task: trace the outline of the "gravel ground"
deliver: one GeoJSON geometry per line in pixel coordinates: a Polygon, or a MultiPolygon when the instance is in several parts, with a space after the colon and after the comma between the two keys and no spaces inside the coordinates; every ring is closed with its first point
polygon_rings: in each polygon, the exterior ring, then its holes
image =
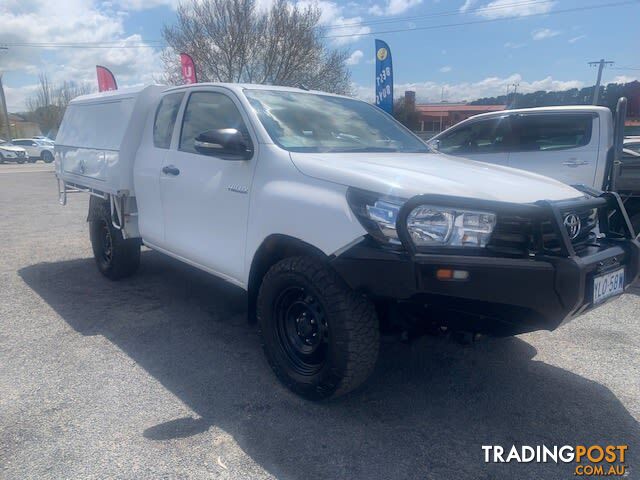
{"type": "Polygon", "coordinates": [[[573,478],[572,466],[551,464],[484,464],[481,445],[628,444],[629,478],[640,478],[640,288],[555,331],[530,334],[508,339],[490,339],[466,348],[441,338],[421,338],[410,345],[385,342],[375,374],[363,390],[333,402],[314,404],[295,397],[276,382],[260,350],[255,327],[247,324],[244,293],[200,272],[151,251],[144,251],[139,275],[114,284],[101,277],[92,262],[86,222],[87,198],[83,194],[71,196],[67,207],[58,206],[51,166],[0,164],[0,477],[9,479],[108,478],[242,478],[323,479],[328,478],[505,479],[573,478]]]}

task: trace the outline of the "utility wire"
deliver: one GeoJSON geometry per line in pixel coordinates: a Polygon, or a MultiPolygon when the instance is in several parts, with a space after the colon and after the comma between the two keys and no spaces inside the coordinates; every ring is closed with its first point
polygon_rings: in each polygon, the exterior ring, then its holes
{"type": "MultiPolygon", "coordinates": [[[[400,29],[384,30],[374,32],[324,35],[320,38],[337,38],[356,37],[405,32],[420,30],[429,30],[490,23],[500,21],[576,12],[585,11],[636,4],[640,4],[640,0],[627,0],[606,4],[577,7],[550,11],[543,13],[535,13],[523,15],[516,15],[498,18],[477,20],[400,29]]],[[[118,45],[118,41],[110,42],[106,41],[102,42],[61,43],[51,42],[9,42],[1,43],[0,46],[9,47],[38,48],[76,48],[80,49],[129,48],[163,48],[167,45],[161,40],[151,40],[145,43],[118,45]]],[[[469,13],[484,11],[489,8],[496,10],[500,8],[508,8],[518,5],[529,5],[547,3],[553,0],[544,0],[540,2],[521,2],[490,7],[477,8],[463,13],[469,13]]],[[[395,22],[441,16],[458,15],[460,11],[451,11],[419,16],[410,16],[387,20],[395,22]]],[[[375,22],[375,21],[339,25],[337,28],[357,26],[375,22]]]]}
{"type": "Polygon", "coordinates": [[[523,15],[516,15],[507,17],[463,22],[435,25],[411,28],[406,28],[373,32],[365,33],[359,33],[332,35],[326,35],[321,38],[341,38],[359,36],[365,36],[378,35],[392,33],[407,32],[419,30],[427,30],[489,23],[500,21],[510,20],[522,18],[527,18],[574,12],[587,11],[605,8],[621,6],[633,4],[639,4],[640,0],[628,0],[601,5],[594,5],[556,10],[544,13],[538,13],[523,15]]]}
{"type": "Polygon", "coordinates": [[[322,26],[322,28],[331,29],[350,28],[360,26],[366,26],[375,24],[392,23],[450,16],[464,15],[473,13],[492,12],[519,6],[530,6],[541,5],[549,3],[553,3],[558,0],[529,0],[505,4],[493,5],[489,5],[482,7],[471,8],[461,12],[460,9],[448,11],[437,12],[429,14],[409,16],[390,18],[349,23],[342,23],[338,25],[322,26]]]}

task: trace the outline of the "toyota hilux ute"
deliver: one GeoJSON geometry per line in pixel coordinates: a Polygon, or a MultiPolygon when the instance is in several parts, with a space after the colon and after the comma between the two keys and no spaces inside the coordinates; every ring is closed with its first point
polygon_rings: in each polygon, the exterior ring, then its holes
{"type": "Polygon", "coordinates": [[[257,320],[265,354],[277,377],[294,392],[311,399],[340,396],[361,385],[373,370],[378,353],[381,315],[391,308],[409,308],[413,317],[436,319],[443,326],[478,333],[510,335],[542,329],[550,330],[623,292],[638,276],[640,248],[618,194],[590,189],[582,191],[538,174],[436,153],[386,113],[372,105],[347,97],[283,87],[230,84],[198,84],[170,88],[158,86],[81,96],[70,103],[56,139],[55,154],[60,203],[66,203],[69,191],[91,194],[88,215],[90,237],[98,270],[112,281],[134,274],[139,265],[142,244],[227,280],[247,291],[249,316],[257,320]],[[612,213],[624,217],[623,229],[609,227],[612,213]]]}

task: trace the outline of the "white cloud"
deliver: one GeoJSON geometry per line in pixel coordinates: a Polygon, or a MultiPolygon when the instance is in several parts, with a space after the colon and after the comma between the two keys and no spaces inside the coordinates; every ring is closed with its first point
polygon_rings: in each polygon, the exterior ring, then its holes
{"type": "MultiPolygon", "coordinates": [[[[359,25],[364,19],[359,16],[347,17],[343,7],[334,2],[323,0],[318,1],[308,0],[301,0],[296,3],[303,8],[312,5],[318,6],[321,10],[321,17],[319,23],[327,29],[327,37],[334,37],[330,39],[334,45],[342,45],[356,41],[363,35],[370,33],[371,29],[367,26],[359,25]]],[[[264,2],[269,0],[261,0],[264,2]]]]}
{"type": "Polygon", "coordinates": [[[478,0],[465,0],[464,4],[460,7],[459,11],[462,13],[466,12],[466,11],[474,5],[477,1],[478,0]]]}
{"type": "MultiPolygon", "coordinates": [[[[398,84],[395,85],[394,93],[396,97],[404,95],[405,90],[415,90],[418,101],[423,102],[440,102],[443,89],[446,93],[446,99],[451,102],[460,101],[470,101],[485,97],[504,95],[506,88],[514,83],[519,83],[518,92],[529,93],[541,90],[549,91],[556,90],[564,90],[572,88],[583,88],[584,82],[577,80],[556,80],[549,76],[538,80],[525,81],[520,74],[513,74],[506,77],[489,77],[476,82],[449,83],[443,82],[425,82],[398,84]]],[[[359,85],[353,85],[356,96],[364,100],[372,101],[374,97],[374,86],[367,87],[359,85]]]]}
{"type": "Polygon", "coordinates": [[[443,73],[447,73],[452,71],[452,67],[447,65],[448,66],[444,66],[439,69],[439,72],[443,73]]]}
{"type": "Polygon", "coordinates": [[[556,3],[551,1],[535,3],[531,2],[515,2],[512,0],[493,0],[483,7],[478,9],[476,13],[481,16],[489,19],[509,17],[515,17],[548,13],[556,3]]]}
{"type": "Polygon", "coordinates": [[[543,29],[538,29],[531,32],[532,39],[538,41],[538,40],[542,40],[550,38],[557,36],[561,33],[560,31],[552,30],[548,28],[541,28],[543,29]]]}
{"type": "Polygon", "coordinates": [[[346,61],[347,66],[348,65],[355,65],[359,64],[364,55],[362,51],[363,50],[355,50],[349,57],[346,61]]]}
{"type": "Polygon", "coordinates": [[[568,42],[572,44],[577,42],[587,37],[588,36],[583,34],[569,39],[568,42]]]}
{"type": "Polygon", "coordinates": [[[370,14],[378,16],[389,15],[397,15],[403,13],[412,8],[422,3],[422,0],[387,0],[386,4],[382,6],[378,4],[373,5],[369,10],[370,14]]]}
{"type": "Polygon", "coordinates": [[[126,10],[135,10],[137,11],[144,10],[161,6],[168,6],[175,9],[181,1],[179,0],[115,0],[112,2],[103,2],[103,7],[106,3],[112,5],[114,4],[126,10]]]}
{"type": "Polygon", "coordinates": [[[606,84],[605,85],[609,83],[629,83],[635,81],[640,80],[640,76],[619,75],[608,81],[602,83],[606,84]]]}
{"type": "Polygon", "coordinates": [[[504,45],[505,48],[516,49],[523,47],[527,45],[523,43],[510,42],[506,42],[504,45]]]}
{"type": "MultiPolygon", "coordinates": [[[[162,71],[162,65],[154,48],[134,47],[144,43],[139,35],[126,36],[122,16],[107,3],[96,7],[91,0],[67,0],[57,3],[54,9],[48,0],[6,0],[0,4],[0,44],[26,42],[38,43],[51,42],[61,43],[102,42],[112,42],[116,45],[128,45],[132,48],[75,48],[55,49],[10,47],[2,57],[3,71],[32,76],[31,83],[35,84],[37,75],[44,71],[53,83],[69,80],[96,83],[95,64],[106,64],[114,73],[120,86],[149,83],[162,71]]],[[[13,111],[24,109],[26,98],[35,91],[33,85],[22,86],[10,85],[6,79],[7,101],[13,111]]]]}

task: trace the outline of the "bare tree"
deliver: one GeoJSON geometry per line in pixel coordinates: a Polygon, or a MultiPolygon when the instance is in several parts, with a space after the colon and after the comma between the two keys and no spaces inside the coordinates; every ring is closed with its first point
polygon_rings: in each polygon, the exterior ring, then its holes
{"type": "Polygon", "coordinates": [[[293,86],[305,85],[310,88],[339,93],[350,93],[350,73],[346,65],[347,52],[330,48],[324,43],[319,23],[321,12],[314,4],[303,9],[284,0],[277,0],[268,12],[258,12],[255,0],[191,0],[178,7],[176,25],[163,27],[163,37],[170,48],[163,52],[162,57],[165,68],[165,81],[174,85],[182,82],[177,56],[177,52],[187,52],[194,58],[200,81],[241,82],[293,86]]]}
{"type": "Polygon", "coordinates": [[[38,123],[42,132],[48,134],[57,132],[67,106],[71,100],[77,96],[93,92],[93,88],[88,83],[78,83],[74,81],[65,81],[59,84],[55,85],[50,82],[46,73],[39,74],[39,82],[38,89],[31,97],[26,100],[28,111],[25,116],[31,121],[38,123]]]}

